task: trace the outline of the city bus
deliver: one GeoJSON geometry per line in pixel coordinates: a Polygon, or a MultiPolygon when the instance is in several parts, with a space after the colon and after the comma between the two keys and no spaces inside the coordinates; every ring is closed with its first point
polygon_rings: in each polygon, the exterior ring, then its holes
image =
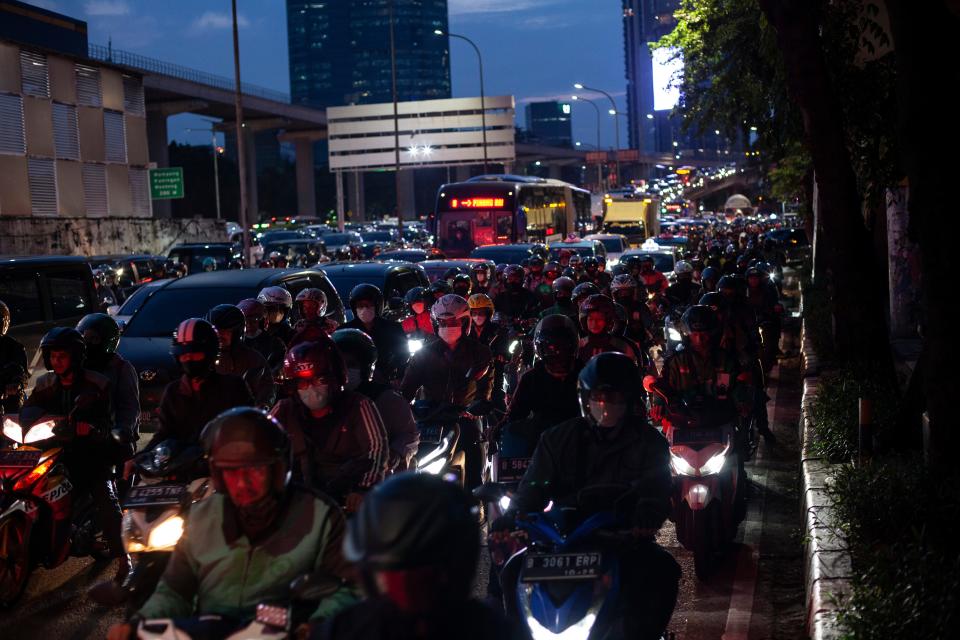
{"type": "Polygon", "coordinates": [[[562,181],[535,177],[506,175],[486,175],[472,178],[464,182],[442,185],[438,191],[435,226],[438,248],[449,258],[467,257],[472,249],[480,245],[559,241],[578,230],[578,225],[588,223],[591,213],[591,192],[562,181]]]}

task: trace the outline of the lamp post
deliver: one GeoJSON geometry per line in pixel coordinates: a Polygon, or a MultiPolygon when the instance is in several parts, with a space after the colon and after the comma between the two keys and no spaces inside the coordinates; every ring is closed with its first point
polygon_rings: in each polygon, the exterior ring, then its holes
{"type": "Polygon", "coordinates": [[[236,0],[231,0],[232,10],[232,25],[235,83],[235,111],[239,180],[239,223],[242,229],[242,242],[243,254],[241,259],[243,266],[250,267],[250,240],[247,213],[246,159],[244,138],[239,46],[236,0]]]}
{"type": "Polygon", "coordinates": [[[398,124],[398,98],[396,64],[395,31],[394,19],[395,13],[395,0],[389,0],[389,39],[391,63],[391,78],[393,109],[395,156],[395,183],[397,220],[399,238],[403,239],[403,219],[400,207],[400,193],[401,189],[399,135],[398,124]]]}
{"type": "MultiPolygon", "coordinates": [[[[612,115],[618,115],[617,106],[615,101],[611,95],[605,91],[599,89],[588,87],[580,83],[575,83],[574,88],[581,90],[591,91],[602,94],[609,99],[612,106],[612,115]]],[[[615,152],[616,176],[618,185],[621,178],[620,171],[619,152],[620,148],[619,129],[619,121],[615,120],[615,140],[616,148],[615,152]]]]}
{"type": "MultiPolygon", "coordinates": [[[[597,124],[597,134],[596,148],[599,152],[602,149],[600,136],[601,126],[601,116],[599,107],[592,100],[575,95],[570,97],[574,101],[581,101],[590,104],[596,112],[597,124]]],[[[602,163],[598,163],[598,189],[602,191],[604,190],[603,186],[602,169],[602,163]]]]}
{"type": "Polygon", "coordinates": [[[213,156],[214,179],[215,185],[215,197],[216,219],[220,221],[221,217],[220,192],[218,165],[218,159],[220,148],[217,144],[216,134],[216,130],[212,128],[208,129],[202,129],[186,128],[185,131],[202,131],[211,133],[211,140],[213,156]]]}
{"type": "Polygon", "coordinates": [[[487,138],[485,111],[485,100],[484,77],[482,57],[481,53],[478,47],[472,40],[465,36],[436,29],[433,34],[440,36],[446,35],[451,38],[457,38],[465,41],[471,45],[477,54],[479,66],[480,91],[481,105],[482,141],[483,147],[483,170],[485,175],[488,171],[488,161],[487,138]]]}

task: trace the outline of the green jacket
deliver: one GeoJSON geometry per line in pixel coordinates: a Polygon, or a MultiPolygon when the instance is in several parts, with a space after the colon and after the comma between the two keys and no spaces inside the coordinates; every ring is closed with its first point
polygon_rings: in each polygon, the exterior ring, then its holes
{"type": "MultiPolygon", "coordinates": [[[[270,536],[256,545],[252,545],[228,510],[233,509],[223,494],[217,493],[196,504],[191,508],[184,532],[155,591],[138,613],[142,618],[166,618],[213,614],[239,619],[253,618],[258,603],[269,600],[282,601],[286,598],[289,584],[299,576],[321,570],[345,578],[349,576],[349,568],[341,553],[345,524],[344,517],[336,505],[311,493],[298,489],[291,492],[289,502],[270,536]]],[[[343,587],[323,601],[310,619],[328,618],[358,599],[350,587],[343,587]]]]}

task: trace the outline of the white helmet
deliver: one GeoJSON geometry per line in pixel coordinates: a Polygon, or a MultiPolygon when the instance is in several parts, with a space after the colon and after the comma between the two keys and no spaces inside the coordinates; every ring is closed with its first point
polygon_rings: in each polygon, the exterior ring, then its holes
{"type": "Polygon", "coordinates": [[[289,291],[282,287],[278,286],[271,286],[262,289],[256,299],[265,305],[274,305],[283,306],[287,311],[293,308],[293,299],[289,291]]]}
{"type": "Polygon", "coordinates": [[[454,294],[446,294],[437,300],[431,308],[430,313],[435,326],[439,325],[440,321],[445,320],[456,319],[460,320],[465,332],[469,321],[469,306],[466,300],[461,296],[454,294]]]}
{"type": "Polygon", "coordinates": [[[320,288],[304,288],[296,297],[297,304],[299,310],[301,302],[311,300],[317,302],[319,307],[318,316],[324,316],[327,310],[328,303],[326,295],[320,288]]]}
{"type": "Polygon", "coordinates": [[[637,283],[631,275],[627,274],[619,274],[613,278],[613,279],[610,285],[611,294],[621,290],[630,289],[637,289],[637,283]]]}
{"type": "Polygon", "coordinates": [[[674,270],[675,275],[679,276],[680,275],[693,274],[693,268],[690,262],[685,261],[681,260],[676,263],[674,270]]]}

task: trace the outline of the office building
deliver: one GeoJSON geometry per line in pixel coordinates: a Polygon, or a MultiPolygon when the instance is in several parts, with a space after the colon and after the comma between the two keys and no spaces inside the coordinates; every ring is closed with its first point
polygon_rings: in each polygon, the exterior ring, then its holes
{"type": "Polygon", "coordinates": [[[571,105],[565,102],[550,101],[528,103],[526,107],[526,127],[532,141],[544,145],[568,148],[572,146],[571,105]]]}

